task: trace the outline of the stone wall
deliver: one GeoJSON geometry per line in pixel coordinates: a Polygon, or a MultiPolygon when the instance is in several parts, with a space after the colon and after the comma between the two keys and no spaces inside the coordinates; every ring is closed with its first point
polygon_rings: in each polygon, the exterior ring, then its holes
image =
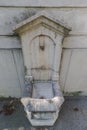
{"type": "Polygon", "coordinates": [[[46,1],[40,0],[11,0],[13,1],[5,0],[0,0],[0,96],[13,96],[18,97],[22,96],[22,94],[24,87],[24,70],[22,54],[21,49],[21,43],[19,37],[13,32],[13,28],[16,24],[33,15],[40,11],[44,10],[49,13],[56,17],[56,19],[59,19],[65,23],[72,28],[72,30],[69,35],[63,42],[63,51],[61,64],[60,71],[60,83],[62,90],[63,91],[65,95],[87,95],[87,1],[85,0],[84,1],[80,0],[59,0],[61,1],[55,0],[44,0],[46,1]]]}

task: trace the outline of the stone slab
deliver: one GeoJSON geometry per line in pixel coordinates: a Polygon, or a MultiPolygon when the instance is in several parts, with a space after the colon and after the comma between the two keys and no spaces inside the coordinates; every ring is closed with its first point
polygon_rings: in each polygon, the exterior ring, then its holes
{"type": "Polygon", "coordinates": [[[20,97],[22,95],[22,91],[24,88],[24,69],[22,55],[21,50],[19,49],[15,50],[17,49],[12,50],[10,49],[1,49],[0,52],[0,96],[4,96],[9,97],[7,96],[16,97],[20,97]]]}
{"type": "Polygon", "coordinates": [[[85,36],[70,36],[65,38],[63,44],[63,48],[68,49],[79,49],[77,48],[82,49],[80,48],[85,49],[87,48],[87,36],[83,35],[85,36]]]}
{"type": "Polygon", "coordinates": [[[16,36],[0,36],[0,49],[16,49],[14,48],[18,49],[22,47],[21,46],[20,39],[16,36]]]}
{"type": "MultiPolygon", "coordinates": [[[[74,92],[73,93],[81,92],[80,95],[86,95],[87,93],[87,57],[86,59],[87,55],[87,49],[71,49],[72,52],[71,53],[70,62],[68,66],[68,68],[66,76],[65,87],[64,86],[65,90],[63,91],[68,92],[72,92],[70,93],[74,92]]],[[[66,60],[64,59],[67,63],[68,62],[67,60],[67,56],[66,59],[66,60]]]]}
{"type": "Polygon", "coordinates": [[[70,7],[74,6],[75,7],[83,7],[87,6],[87,0],[84,0],[84,2],[81,0],[72,0],[74,1],[70,0],[65,0],[67,1],[63,0],[60,1],[56,0],[52,1],[54,0],[50,0],[50,3],[49,0],[43,0],[45,1],[41,0],[36,0],[38,1],[34,0],[17,0],[19,1],[13,0],[12,1],[6,0],[0,0],[0,6],[18,6],[22,7],[20,6],[33,7],[62,7],[60,6],[70,7]]]}

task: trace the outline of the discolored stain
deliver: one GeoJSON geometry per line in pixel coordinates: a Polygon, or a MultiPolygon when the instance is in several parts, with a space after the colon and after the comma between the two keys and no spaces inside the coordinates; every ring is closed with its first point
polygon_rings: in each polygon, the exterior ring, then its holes
{"type": "Polygon", "coordinates": [[[76,107],[72,109],[76,112],[77,112],[80,110],[76,107]]]}

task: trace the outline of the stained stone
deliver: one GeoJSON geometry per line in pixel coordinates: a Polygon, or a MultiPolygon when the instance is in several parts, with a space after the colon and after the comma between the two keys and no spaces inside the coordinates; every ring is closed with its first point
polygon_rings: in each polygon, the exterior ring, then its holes
{"type": "Polygon", "coordinates": [[[53,126],[58,117],[61,106],[63,104],[64,100],[62,93],[60,89],[59,80],[59,71],[61,58],[62,48],[62,42],[65,36],[67,36],[70,30],[71,29],[66,26],[61,22],[57,20],[45,12],[42,12],[37,14],[18,24],[15,28],[16,33],[20,35],[22,43],[23,54],[24,58],[24,63],[26,67],[26,74],[25,76],[26,82],[25,86],[27,86],[29,94],[29,97],[22,98],[21,101],[24,106],[25,111],[28,119],[32,125],[33,126],[53,126]]]}

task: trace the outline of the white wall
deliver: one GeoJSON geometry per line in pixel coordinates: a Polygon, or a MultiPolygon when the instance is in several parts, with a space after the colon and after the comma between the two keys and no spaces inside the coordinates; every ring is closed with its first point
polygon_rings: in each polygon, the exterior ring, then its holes
{"type": "Polygon", "coordinates": [[[21,21],[42,10],[45,10],[53,15],[58,19],[64,21],[68,26],[72,27],[72,31],[71,31],[69,36],[64,40],[63,45],[63,52],[61,65],[60,76],[60,82],[62,90],[66,93],[67,92],[71,92],[77,93],[75,92],[82,91],[81,95],[87,95],[87,0],[81,1],[83,0],[59,0],[37,0],[37,3],[36,0],[11,0],[13,1],[5,0],[0,0],[0,96],[12,96],[21,97],[24,86],[24,71],[23,60],[22,56],[20,39],[14,34],[13,29],[14,26],[21,21]]]}
{"type": "Polygon", "coordinates": [[[5,96],[20,97],[22,94],[23,89],[24,85],[24,70],[23,63],[22,54],[20,49],[0,49],[0,96],[5,96]]]}

